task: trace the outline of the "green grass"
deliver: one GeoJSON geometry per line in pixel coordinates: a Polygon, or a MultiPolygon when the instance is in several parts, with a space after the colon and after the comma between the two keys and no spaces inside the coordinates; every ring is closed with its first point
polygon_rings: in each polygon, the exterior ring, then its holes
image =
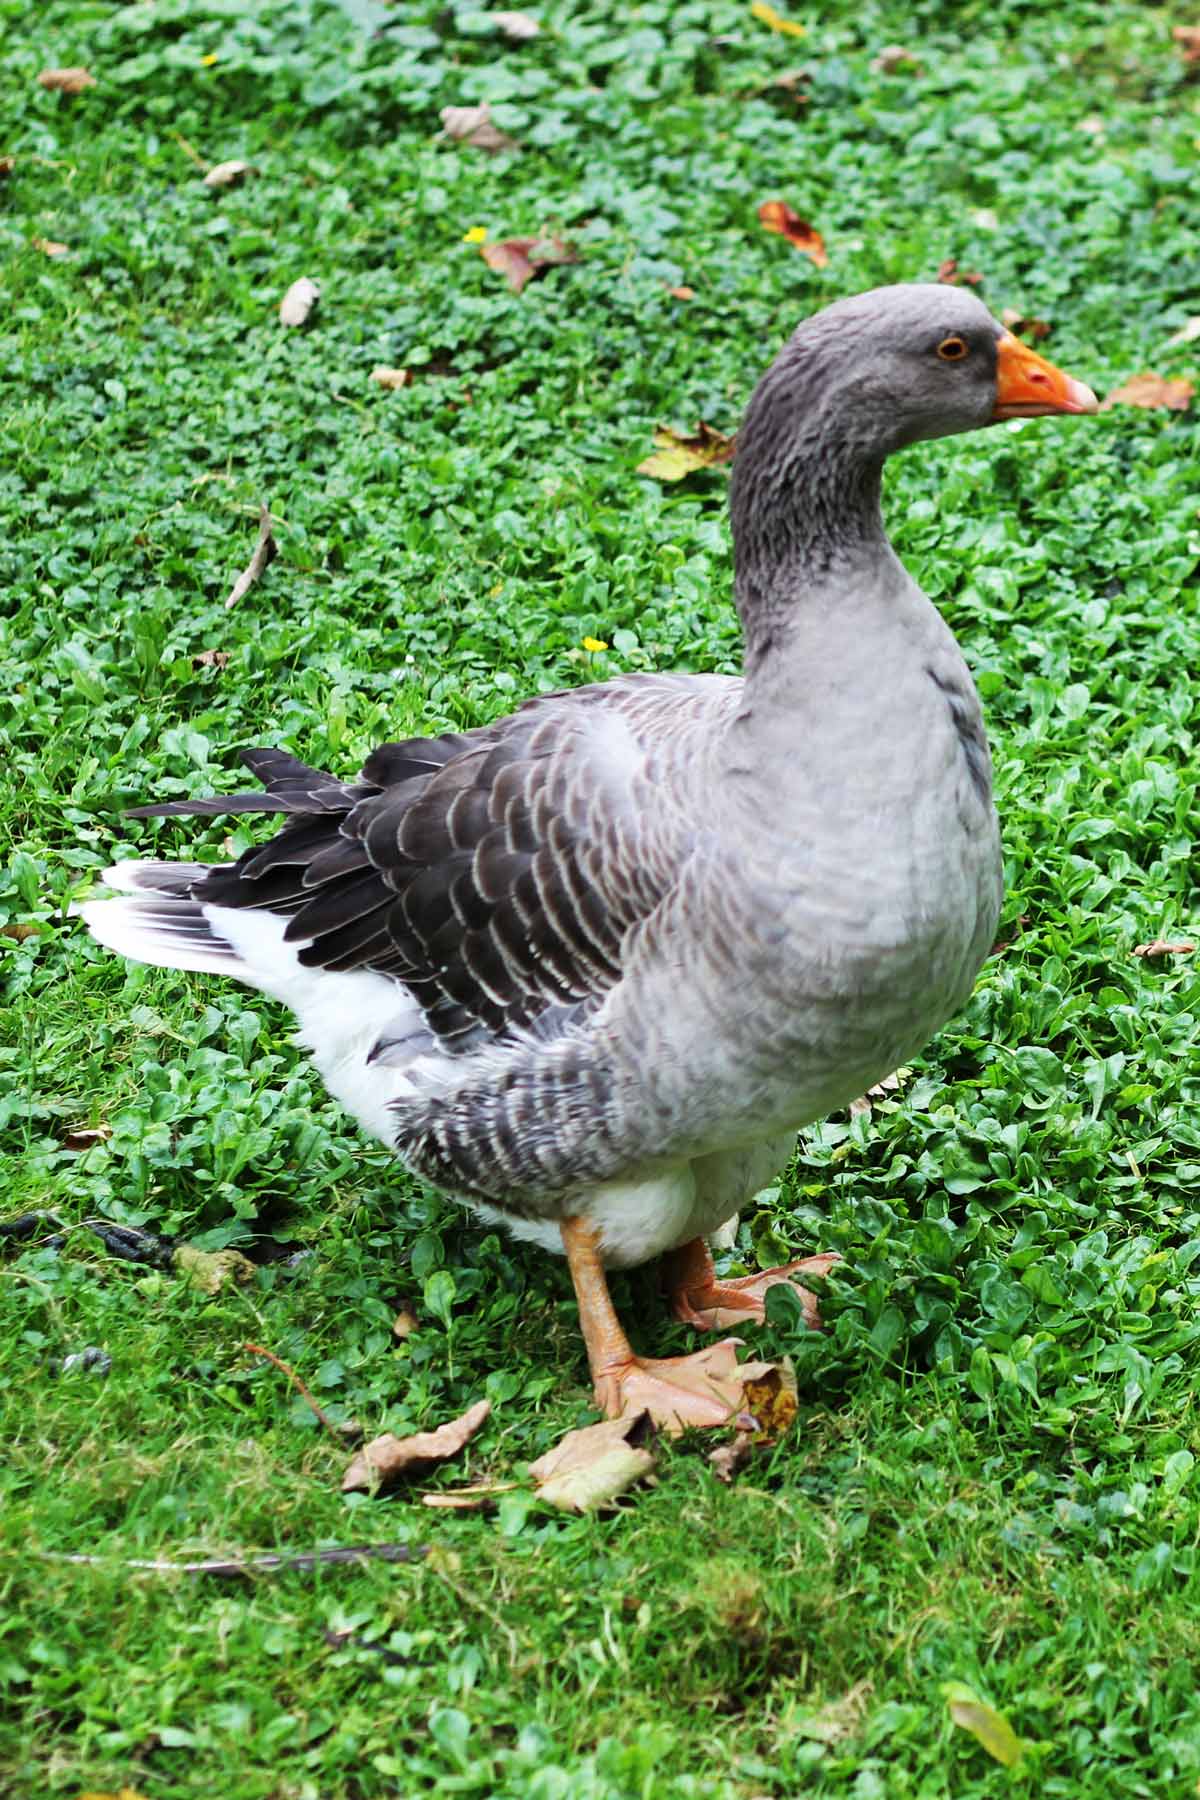
{"type": "MultiPolygon", "coordinates": [[[[227,826],[134,825],[120,811],[137,800],[234,784],[237,748],[272,741],[344,773],[381,737],[484,722],[531,693],[631,668],[736,667],[722,474],[667,490],[636,474],[656,423],[734,425],[754,379],[798,317],[841,292],[933,273],[946,255],[985,273],[984,298],[1051,320],[1050,355],[1102,391],[1139,369],[1196,375],[1196,348],[1165,341],[1200,304],[1194,176],[1200,109],[1157,5],[842,4],[806,11],[803,42],[770,33],[736,0],[550,1],[536,43],[504,47],[462,7],[353,0],[0,0],[0,85],[12,174],[0,183],[0,726],[6,866],[0,878],[5,1214],[50,1207],[64,1222],[60,1247],[5,1247],[0,1792],[21,1799],[130,1785],[153,1800],[359,1800],[430,1794],[573,1800],[1192,1795],[1200,1778],[1197,1408],[1200,1183],[1199,959],[1138,960],[1139,941],[1196,933],[1197,432],[1191,415],[1114,410],[1093,421],[1035,423],[929,447],[892,467],[888,506],[897,546],[962,638],[989,711],[1007,850],[1006,949],[989,961],[972,1002],[873,1117],[814,1127],[781,1189],[742,1224],[744,1266],[824,1244],[846,1255],[821,1338],[805,1338],[783,1302],[756,1341],[797,1359],[803,1404],[797,1432],[726,1490],[691,1443],[665,1450],[658,1484],[608,1519],[565,1521],[512,1502],[490,1519],[338,1494],[343,1457],[247,1338],[295,1364],[334,1414],[378,1430],[435,1425],[486,1392],[494,1415],[454,1475],[509,1474],[590,1414],[584,1360],[563,1268],[482,1231],[360,1142],[306,1071],[277,1009],[208,979],[126,968],[87,941],[65,910],[117,843],[217,854],[227,826]],[[373,1540],[430,1545],[428,1561],[276,1575],[233,1586],[126,1571],[123,1559],[373,1540]],[[206,1299],[174,1275],[112,1257],[79,1222],[93,1216],[263,1258],[254,1285],[206,1299]],[[475,225],[497,237],[560,230],[582,254],[514,298],[462,236],[475,225]],[[947,1720],[942,1681],[969,1682],[1034,1746],[1012,1776],[947,1720]],[[522,153],[494,159],[438,140],[438,109],[487,98],[522,153]],[[823,272],[756,224],[758,202],[778,195],[821,228],[832,258],[823,272]],[[268,497],[282,555],[232,615],[222,606],[268,497]],[[324,288],[311,329],[282,331],[276,302],[300,274],[324,288]],[[248,159],[260,176],[216,198],[189,152],[248,159]],[[38,69],[82,62],[101,84],[75,100],[40,90],[38,69]],[[872,56],[897,40],[921,56],[920,75],[872,72],[872,56]],[[111,1354],[111,1373],[55,1371],[87,1344],[111,1354]],[[386,394],[368,379],[375,363],[410,366],[413,386],[386,394]],[[402,1345],[389,1327],[401,1299],[423,1314],[402,1345]],[[806,105],[769,83],[803,66],[806,105]],[[82,1152],[63,1141],[79,1125],[112,1133],[82,1152]]],[[[647,1271],[616,1285],[643,1348],[679,1349],[647,1271]]]]}

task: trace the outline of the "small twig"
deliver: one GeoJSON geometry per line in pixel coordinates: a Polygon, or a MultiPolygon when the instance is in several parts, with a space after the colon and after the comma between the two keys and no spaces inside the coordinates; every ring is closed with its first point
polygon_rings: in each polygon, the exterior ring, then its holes
{"type": "MultiPolygon", "coordinates": [[[[395,1543],[335,1547],[313,1552],[292,1554],[274,1553],[228,1560],[216,1559],[181,1562],[166,1560],[120,1559],[116,1566],[148,1572],[240,1576],[261,1572],[297,1570],[310,1571],[320,1566],[374,1559],[392,1562],[421,1561],[427,1554],[426,1547],[395,1543]]],[[[36,1551],[40,1558],[76,1565],[112,1566],[112,1559],[97,1555],[36,1551]]]]}
{"type": "Polygon", "coordinates": [[[346,1448],[346,1435],[334,1423],[320,1406],[305,1383],[292,1367],[271,1351],[251,1342],[244,1342],[242,1348],[248,1352],[264,1358],[278,1368],[296,1388],[324,1428],[342,1448],[346,1448]]]}
{"type": "Polygon", "coordinates": [[[266,502],[260,504],[259,523],[259,534],[253,554],[246,568],[238,577],[225,603],[225,610],[231,610],[260,578],[277,553],[277,548],[272,533],[271,513],[266,502]]]}
{"type": "Polygon", "coordinates": [[[184,153],[202,172],[206,172],[211,165],[180,132],[172,132],[172,136],[184,153]]]}

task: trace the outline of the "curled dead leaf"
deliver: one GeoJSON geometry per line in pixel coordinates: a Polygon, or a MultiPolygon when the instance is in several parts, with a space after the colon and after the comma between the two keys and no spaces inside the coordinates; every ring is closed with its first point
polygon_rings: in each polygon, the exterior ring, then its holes
{"type": "Polygon", "coordinates": [[[938,283],[949,285],[968,285],[974,287],[982,284],[983,274],[977,271],[960,271],[956,258],[951,257],[943,260],[939,267],[935,278],[938,283]]]}
{"type": "Polygon", "coordinates": [[[758,1442],[773,1442],[790,1428],[798,1413],[798,1390],[794,1368],[789,1358],[784,1357],[778,1364],[745,1364],[742,1409],[738,1419],[739,1430],[753,1429],[758,1442]]]}
{"type": "Polygon", "coordinates": [[[517,141],[498,128],[492,121],[490,104],[486,101],[474,106],[449,106],[442,108],[439,115],[443,128],[443,136],[457,142],[462,142],[491,154],[513,151],[519,148],[517,141]]]}
{"type": "Polygon", "coordinates": [[[173,1252],[175,1267],[187,1277],[191,1285],[199,1291],[212,1295],[219,1293],[226,1285],[247,1283],[255,1277],[255,1265],[239,1252],[231,1248],[209,1253],[189,1244],[179,1244],[173,1252]]]}
{"type": "Polygon", "coordinates": [[[911,1068],[903,1067],[886,1076],[867,1090],[866,1094],[850,1103],[849,1112],[852,1118],[872,1111],[872,1101],[885,1099],[889,1093],[898,1091],[911,1074],[911,1068]]]}
{"type": "Polygon", "coordinates": [[[69,246],[65,243],[40,237],[34,237],[31,241],[33,247],[50,258],[59,258],[69,254],[69,246]]]}
{"type": "Polygon", "coordinates": [[[782,15],[765,0],[753,0],[750,9],[751,16],[777,34],[798,38],[807,35],[807,27],[782,15]]]}
{"type": "Polygon", "coordinates": [[[260,578],[278,552],[273,536],[271,514],[265,502],[260,506],[258,538],[249,563],[237,578],[225,603],[225,610],[231,610],[260,578]]]}
{"type": "Polygon", "coordinates": [[[718,1479],[724,1483],[731,1484],[740,1470],[753,1455],[756,1445],[756,1434],[751,1430],[738,1430],[730,1441],[709,1452],[708,1460],[718,1479]]]}
{"type": "Polygon", "coordinates": [[[39,84],[48,91],[62,92],[71,95],[77,95],[97,85],[96,80],[85,67],[68,67],[66,68],[49,68],[40,72],[37,78],[39,84]]]}
{"type": "Polygon", "coordinates": [[[695,290],[687,285],[669,286],[667,290],[670,297],[686,302],[695,298],[695,290]]]}
{"type": "Polygon", "coordinates": [[[412,1311],[406,1308],[401,1308],[394,1317],[392,1325],[392,1333],[394,1337],[401,1341],[407,1338],[418,1329],[418,1320],[412,1311]]]}
{"type": "Polygon", "coordinates": [[[1034,341],[1043,340],[1050,335],[1051,327],[1048,322],[1039,318],[1027,317],[1014,308],[1004,308],[1001,314],[1001,321],[1010,332],[1017,336],[1022,336],[1034,341]]]}
{"type": "Polygon", "coordinates": [[[1190,65],[1200,62],[1200,26],[1175,26],[1172,30],[1172,37],[1185,64],[1190,65]]]}
{"type": "Polygon", "coordinates": [[[193,654],[192,661],[194,667],[202,667],[209,666],[221,669],[227,666],[230,660],[231,653],[217,649],[206,649],[193,654]]]}
{"type": "Polygon", "coordinates": [[[232,160],[216,164],[203,176],[203,184],[209,189],[218,190],[240,185],[249,175],[259,173],[255,167],[244,161],[232,160]]]}
{"type": "Polygon", "coordinates": [[[776,199],[763,202],[758,209],[758,218],[766,230],[786,237],[795,248],[810,258],[817,267],[827,267],[829,259],[823,239],[813,226],[801,218],[787,202],[776,199]]]}
{"type": "Polygon", "coordinates": [[[904,72],[919,73],[921,68],[920,60],[911,52],[902,46],[893,44],[884,47],[870,62],[870,67],[873,72],[888,75],[904,72]]]}
{"type": "Polygon", "coordinates": [[[505,1492],[513,1491],[519,1485],[514,1482],[487,1482],[449,1490],[430,1491],[421,1495],[422,1504],[430,1508],[465,1512],[485,1511],[495,1505],[497,1496],[505,1492]]]}
{"type": "Polygon", "coordinates": [[[485,15],[505,37],[514,42],[522,42],[531,40],[539,35],[541,28],[539,22],[528,14],[520,11],[501,10],[491,12],[485,15]]]}
{"type": "Polygon", "coordinates": [[[978,1697],[966,1684],[954,1680],[941,1683],[941,1691],[946,1700],[948,1712],[953,1723],[969,1732],[991,1757],[1006,1768],[1013,1768],[1021,1761],[1025,1746],[1003,1714],[978,1697]]]}
{"type": "Polygon", "coordinates": [[[320,288],[318,283],[306,277],[297,280],[288,288],[280,303],[279,316],[282,324],[291,328],[302,328],[308,321],[320,297],[320,288]]]}
{"type": "Polygon", "coordinates": [[[112,1136],[112,1126],[105,1124],[94,1127],[80,1126],[70,1127],[61,1139],[64,1149],[82,1153],[107,1140],[112,1136]]]}
{"type": "Polygon", "coordinates": [[[0,179],[4,179],[10,176],[14,171],[16,164],[16,158],[12,155],[4,155],[0,157],[0,179]]]}
{"type": "Polygon", "coordinates": [[[1110,392],[1100,404],[1098,409],[1102,412],[1122,404],[1144,409],[1187,410],[1195,392],[1194,383],[1181,378],[1165,378],[1149,372],[1144,372],[1134,376],[1110,392]]]}
{"type": "Polygon", "coordinates": [[[458,1418],[433,1431],[417,1433],[402,1439],[388,1432],[367,1443],[350,1462],[341,1484],[342,1491],[385,1490],[403,1479],[457,1455],[488,1418],[491,1410],[491,1402],[483,1398],[458,1418]]]}
{"type": "Polygon", "coordinates": [[[1192,954],[1197,946],[1191,941],[1172,941],[1161,939],[1156,939],[1134,946],[1132,954],[1138,957],[1153,959],[1169,956],[1192,954]]]}
{"type": "Polygon", "coordinates": [[[19,943],[38,937],[40,934],[37,926],[26,921],[10,921],[0,928],[0,935],[19,943]]]}
{"type": "Polygon", "coordinates": [[[507,285],[514,294],[520,294],[528,282],[552,267],[580,261],[575,249],[556,236],[535,238],[517,238],[479,245],[479,252],[490,268],[504,275],[507,285]]]}
{"type": "Polygon", "coordinates": [[[735,452],[736,440],[700,421],[693,437],[684,437],[667,428],[659,427],[654,434],[655,451],[637,466],[637,471],[663,481],[677,481],[698,470],[730,462],[735,452]]]}
{"type": "Polygon", "coordinates": [[[1189,318],[1166,342],[1168,348],[1192,342],[1200,337],[1200,314],[1189,318]]]}
{"type": "Polygon", "coordinates": [[[531,1466],[530,1472],[537,1483],[537,1497],[560,1510],[582,1513],[600,1510],[654,1470],[655,1458],[651,1447],[655,1431],[648,1412],[641,1411],[571,1432],[531,1466]]]}
{"type": "Polygon", "coordinates": [[[413,378],[410,370],[406,368],[395,368],[379,365],[372,369],[370,379],[387,390],[397,390],[411,384],[413,378]]]}

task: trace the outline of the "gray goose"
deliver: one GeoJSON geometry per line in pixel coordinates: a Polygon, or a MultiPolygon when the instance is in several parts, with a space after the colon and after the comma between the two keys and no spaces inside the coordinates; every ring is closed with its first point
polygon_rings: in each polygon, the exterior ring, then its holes
{"type": "Polygon", "coordinates": [[[643,1405],[668,1426],[723,1422],[737,1404],[739,1384],[728,1345],[658,1362],[635,1355],[610,1300],[604,1271],[663,1257],[676,1316],[704,1329],[761,1317],[768,1287],[791,1279],[815,1323],[815,1300],[796,1278],[821,1274],[833,1259],[819,1256],[740,1280],[717,1279],[706,1241],[788,1160],[798,1128],[844,1105],[918,1050],[966,999],[995,931],[1001,900],[1001,855],[980,702],[953,635],[893,553],[880,516],[882,462],[905,445],[1031,414],[1094,412],[1095,395],[1006,333],[971,293],[915,283],[844,298],[801,324],[757,386],[739,434],[731,497],[736,599],[745,638],[744,676],[631,675],[533,700],[484,728],[379,746],[354,780],[341,781],[272,748],[244,754],[263,791],[141,807],[140,816],[280,813],[282,828],[230,865],[120,861],[104,881],[129,896],[81,907],[93,936],[135,961],[231,976],[289,1005],[328,1089],[416,1175],[569,1260],[598,1404],[610,1416],[643,1405]]]}

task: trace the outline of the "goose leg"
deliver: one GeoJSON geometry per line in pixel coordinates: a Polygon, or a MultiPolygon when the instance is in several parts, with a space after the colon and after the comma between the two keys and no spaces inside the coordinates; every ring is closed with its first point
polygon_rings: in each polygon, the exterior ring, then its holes
{"type": "Polygon", "coordinates": [[[675,1318],[702,1330],[721,1330],[744,1323],[761,1322],[765,1317],[765,1294],[770,1287],[785,1281],[800,1298],[806,1325],[819,1330],[821,1323],[817,1298],[794,1277],[823,1276],[841,1259],[836,1253],[821,1254],[747,1277],[726,1280],[718,1279],[706,1239],[699,1236],[663,1259],[664,1284],[675,1318]]]}
{"type": "Polygon", "coordinates": [[[739,1409],[744,1391],[736,1359],[737,1340],[726,1340],[691,1355],[657,1360],[636,1356],[613,1307],[594,1229],[580,1218],[562,1221],[561,1235],[577,1297],[597,1405],[611,1419],[648,1409],[655,1422],[674,1435],[687,1426],[714,1426],[726,1423],[739,1409]]]}

